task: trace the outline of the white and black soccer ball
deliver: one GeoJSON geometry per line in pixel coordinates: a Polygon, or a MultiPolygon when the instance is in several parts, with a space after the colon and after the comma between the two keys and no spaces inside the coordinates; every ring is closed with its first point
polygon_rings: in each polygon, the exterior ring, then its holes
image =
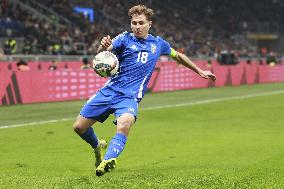
{"type": "Polygon", "coordinates": [[[115,54],[112,53],[108,51],[103,51],[99,53],[98,53],[93,60],[93,68],[96,73],[100,76],[103,77],[108,77],[113,76],[116,74],[117,74],[119,66],[119,62],[115,54]]]}

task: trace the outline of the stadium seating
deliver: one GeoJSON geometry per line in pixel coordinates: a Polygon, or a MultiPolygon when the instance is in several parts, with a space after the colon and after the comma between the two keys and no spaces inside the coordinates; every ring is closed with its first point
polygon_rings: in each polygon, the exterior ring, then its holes
{"type": "MultiPolygon", "coordinates": [[[[62,27],[57,28],[50,23],[37,18],[30,12],[17,4],[10,3],[8,7],[8,12],[3,16],[10,19],[11,23],[2,19],[4,28],[8,28],[12,30],[12,36],[20,36],[24,37],[31,42],[35,46],[32,53],[39,54],[43,53],[52,54],[51,47],[59,41],[62,47],[60,54],[75,54],[76,49],[68,51],[63,48],[65,39],[63,38],[70,38],[70,41],[84,43],[89,54],[95,53],[92,46],[97,47],[102,36],[109,32],[113,36],[129,28],[129,22],[127,14],[128,8],[133,5],[133,1],[117,1],[113,0],[103,1],[91,1],[93,0],[84,1],[83,5],[93,7],[96,13],[96,19],[95,23],[91,23],[82,15],[75,14],[73,11],[74,6],[81,6],[83,2],[74,0],[60,1],[49,0],[47,1],[41,0],[36,2],[48,8],[69,20],[72,21],[72,25],[62,24],[62,27]],[[111,17],[106,15],[112,15],[111,17]]],[[[187,3],[187,7],[190,11],[190,18],[188,18],[187,11],[182,6],[182,1],[177,1],[176,5],[182,11],[172,10],[169,15],[169,8],[159,1],[153,1],[148,4],[156,10],[157,14],[153,27],[153,32],[163,36],[172,43],[174,47],[178,48],[183,47],[185,51],[191,55],[208,54],[213,54],[219,43],[226,48],[230,48],[234,45],[236,46],[235,42],[228,37],[216,27],[206,25],[212,22],[213,26],[217,22],[211,19],[209,23],[206,19],[200,21],[200,13],[194,9],[191,3],[187,3]],[[175,24],[171,24],[168,20],[173,20],[175,24]],[[214,31],[207,31],[211,27],[214,31]],[[224,42],[218,40],[224,38],[224,42]]],[[[28,3],[34,1],[23,1],[28,5],[33,6],[28,3]]],[[[200,7],[203,4],[195,1],[200,7]]],[[[225,29],[226,22],[221,26],[225,29]]],[[[66,48],[72,48],[71,44],[66,48]]],[[[206,2],[210,5],[209,1],[206,2]]],[[[229,35],[234,33],[229,33],[229,35]]]]}
{"type": "MultiPolygon", "coordinates": [[[[283,12],[284,3],[281,1],[272,1],[268,0],[256,1],[223,1],[225,0],[211,1],[207,0],[203,1],[193,0],[189,1],[177,0],[174,4],[169,0],[163,1],[147,1],[147,4],[157,12],[151,32],[162,36],[168,40],[174,48],[182,50],[191,56],[215,56],[222,50],[234,51],[239,56],[257,56],[258,50],[243,37],[249,31],[262,30],[258,32],[275,32],[284,33],[283,12]]],[[[146,1],[130,0],[110,0],[106,1],[98,0],[95,1],[91,0],[82,1],[72,0],[61,1],[49,0],[42,0],[34,1],[30,1],[22,1],[28,6],[33,7],[35,3],[59,15],[72,23],[71,25],[66,23],[60,23],[60,27],[55,27],[54,22],[50,23],[36,17],[30,12],[12,1],[9,1],[9,5],[0,14],[2,14],[0,35],[5,37],[8,28],[13,33],[8,36],[17,37],[23,37],[33,45],[32,54],[55,54],[52,49],[54,45],[61,45],[59,54],[94,54],[99,44],[100,40],[104,35],[109,34],[113,37],[122,32],[129,29],[129,19],[127,13],[128,8],[135,4],[146,1]],[[86,15],[74,13],[73,9],[75,6],[90,7],[95,10],[95,22],[91,23],[86,15]],[[73,44],[84,44],[80,47],[73,44]]],[[[48,14],[42,9],[38,9],[38,14],[48,14]]],[[[23,52],[18,49],[18,53],[23,52]]]]}

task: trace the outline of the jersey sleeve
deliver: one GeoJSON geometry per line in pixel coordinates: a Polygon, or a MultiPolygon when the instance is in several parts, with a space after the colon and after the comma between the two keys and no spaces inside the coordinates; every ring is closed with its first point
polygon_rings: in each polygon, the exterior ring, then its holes
{"type": "Polygon", "coordinates": [[[161,49],[161,55],[170,55],[171,51],[171,47],[169,43],[165,40],[158,36],[159,42],[161,49]]]}
{"type": "Polygon", "coordinates": [[[119,51],[125,47],[125,41],[127,32],[126,31],[118,35],[114,38],[112,40],[113,50],[115,51],[119,51]]]}

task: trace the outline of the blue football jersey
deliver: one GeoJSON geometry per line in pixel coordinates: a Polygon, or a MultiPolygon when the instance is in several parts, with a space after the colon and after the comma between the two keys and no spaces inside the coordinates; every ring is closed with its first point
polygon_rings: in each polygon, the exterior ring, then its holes
{"type": "Polygon", "coordinates": [[[114,76],[110,78],[106,85],[114,90],[135,98],[141,99],[144,95],[147,89],[147,85],[150,79],[158,59],[162,55],[169,55],[171,50],[170,45],[167,41],[158,36],[156,37],[149,34],[146,39],[140,39],[135,37],[133,33],[124,32],[114,38],[112,42],[113,48],[113,52],[117,55],[120,65],[119,72],[114,76]]]}

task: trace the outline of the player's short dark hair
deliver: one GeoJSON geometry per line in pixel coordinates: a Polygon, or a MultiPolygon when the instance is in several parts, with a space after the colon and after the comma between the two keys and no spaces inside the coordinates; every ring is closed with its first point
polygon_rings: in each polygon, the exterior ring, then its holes
{"type": "Polygon", "coordinates": [[[140,15],[144,14],[149,22],[149,19],[150,21],[153,15],[154,15],[154,11],[146,6],[144,5],[138,5],[131,7],[128,12],[129,17],[132,18],[133,15],[140,15]]]}

